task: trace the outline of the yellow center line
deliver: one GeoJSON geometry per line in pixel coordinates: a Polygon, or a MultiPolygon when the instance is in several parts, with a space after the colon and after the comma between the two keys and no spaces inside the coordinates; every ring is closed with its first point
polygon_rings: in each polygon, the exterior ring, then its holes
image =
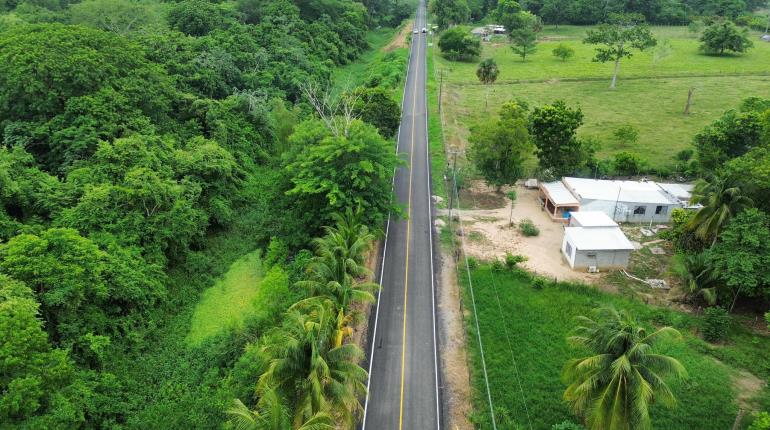
{"type": "MultiPolygon", "coordinates": [[[[419,61],[419,55],[421,43],[417,43],[417,61],[414,77],[414,84],[412,114],[411,142],[410,149],[408,205],[407,218],[406,253],[404,299],[403,329],[402,344],[401,371],[400,396],[399,430],[403,430],[403,423],[405,372],[407,321],[408,284],[410,237],[412,189],[412,172],[414,148],[415,119],[416,117],[416,104],[417,86],[420,62],[419,61]]],[[[421,41],[420,34],[417,39],[421,41]]]]}

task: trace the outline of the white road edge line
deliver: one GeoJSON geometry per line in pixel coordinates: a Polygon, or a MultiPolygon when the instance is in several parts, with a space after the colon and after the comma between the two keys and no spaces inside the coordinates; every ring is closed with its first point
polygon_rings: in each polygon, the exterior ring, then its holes
{"type": "MultiPolygon", "coordinates": [[[[376,347],[376,338],[381,295],[382,289],[382,282],[387,250],[387,242],[391,218],[391,214],[389,211],[386,227],[380,275],[378,281],[380,285],[378,292],[375,313],[374,327],[371,342],[371,349],[367,379],[367,389],[366,393],[364,411],[361,430],[365,430],[366,426],[366,420],[368,409],[368,403],[370,396],[371,374],[373,363],[374,354],[376,347]]],[[[407,86],[410,71],[412,55],[413,43],[410,47],[407,68],[402,96],[401,107],[401,116],[397,136],[396,154],[399,154],[401,139],[401,124],[403,121],[403,109],[407,86]]],[[[393,200],[396,172],[396,168],[394,168],[391,187],[391,202],[393,200]]]]}

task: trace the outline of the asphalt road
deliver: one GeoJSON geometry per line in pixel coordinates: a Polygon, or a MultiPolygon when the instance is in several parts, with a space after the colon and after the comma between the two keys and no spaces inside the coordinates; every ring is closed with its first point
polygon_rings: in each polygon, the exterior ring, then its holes
{"type": "MultiPolygon", "coordinates": [[[[388,223],[380,280],[382,285],[375,314],[374,327],[371,338],[369,394],[367,398],[362,429],[367,430],[424,430],[440,428],[440,413],[437,353],[436,315],[433,267],[433,250],[425,84],[426,80],[426,52],[428,35],[421,32],[413,35],[403,102],[401,124],[398,139],[398,151],[408,164],[397,170],[394,181],[395,198],[406,209],[407,219],[391,218],[388,223]]],[[[425,1],[421,0],[416,14],[415,29],[426,27],[425,1]]]]}

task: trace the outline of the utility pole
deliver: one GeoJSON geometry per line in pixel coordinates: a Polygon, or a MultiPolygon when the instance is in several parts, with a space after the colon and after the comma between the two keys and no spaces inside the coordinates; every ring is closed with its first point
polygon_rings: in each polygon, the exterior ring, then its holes
{"type": "Polygon", "coordinates": [[[459,190],[457,190],[456,177],[456,166],[457,154],[460,152],[456,150],[450,150],[449,153],[453,155],[452,172],[452,187],[449,193],[449,219],[451,224],[453,217],[453,197],[456,190],[459,195],[459,190]]]}

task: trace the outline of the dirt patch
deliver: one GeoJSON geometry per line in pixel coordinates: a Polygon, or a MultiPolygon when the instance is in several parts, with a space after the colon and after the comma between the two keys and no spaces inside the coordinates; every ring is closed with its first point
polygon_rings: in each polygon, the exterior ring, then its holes
{"type": "Polygon", "coordinates": [[[746,371],[738,371],[732,376],[732,380],[735,392],[737,393],[736,401],[737,401],[740,409],[749,410],[756,410],[755,398],[762,390],[765,387],[766,383],[756,376],[746,371]]]}
{"type": "Polygon", "coordinates": [[[460,190],[460,201],[464,209],[498,209],[506,207],[506,197],[501,193],[497,193],[492,189],[488,188],[482,181],[473,181],[470,187],[460,190]]]}
{"type": "Polygon", "coordinates": [[[385,46],[382,49],[383,52],[390,52],[396,49],[401,48],[408,48],[409,45],[408,42],[413,26],[413,20],[409,20],[403,24],[402,28],[390,42],[385,46]]]}
{"type": "Polygon", "coordinates": [[[473,427],[468,419],[472,411],[471,385],[467,358],[466,333],[463,322],[465,317],[461,303],[455,262],[451,256],[441,254],[441,281],[438,296],[438,303],[443,344],[441,350],[441,361],[443,369],[444,401],[449,421],[447,428],[454,430],[472,430],[473,427]]]}
{"type": "MultiPolygon", "coordinates": [[[[552,221],[542,209],[537,197],[537,190],[530,190],[520,186],[515,189],[518,196],[511,213],[510,199],[500,196],[503,204],[491,209],[464,209],[459,212],[467,238],[480,233],[487,240],[479,241],[466,240],[466,250],[469,256],[482,260],[501,259],[508,253],[527,256],[528,260],[523,266],[529,270],[548,277],[560,280],[580,281],[602,285],[604,289],[615,292],[609,284],[597,282],[602,278],[603,274],[590,274],[572,270],[563,259],[561,251],[564,224],[552,221]],[[529,219],[540,229],[540,235],[533,237],[524,237],[519,231],[516,224],[524,219],[529,219]],[[513,226],[508,222],[512,218],[513,226]]],[[[481,193],[479,185],[471,188],[472,192],[481,193]]],[[[466,207],[473,206],[466,203],[461,194],[461,204],[466,207]]]]}

